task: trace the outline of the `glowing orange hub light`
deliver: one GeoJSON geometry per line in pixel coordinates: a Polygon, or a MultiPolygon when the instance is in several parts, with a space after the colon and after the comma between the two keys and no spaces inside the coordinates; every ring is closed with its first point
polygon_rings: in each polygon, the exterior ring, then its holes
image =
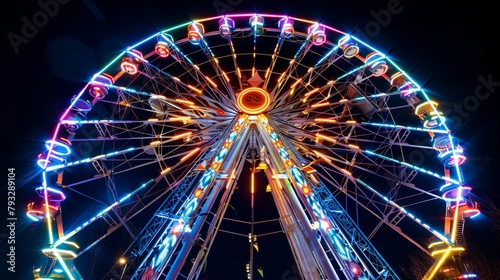
{"type": "Polygon", "coordinates": [[[251,87],[244,90],[238,95],[237,100],[237,104],[239,109],[243,112],[252,115],[258,114],[263,112],[267,109],[270,104],[270,97],[268,93],[264,90],[260,88],[255,87],[251,87]]]}

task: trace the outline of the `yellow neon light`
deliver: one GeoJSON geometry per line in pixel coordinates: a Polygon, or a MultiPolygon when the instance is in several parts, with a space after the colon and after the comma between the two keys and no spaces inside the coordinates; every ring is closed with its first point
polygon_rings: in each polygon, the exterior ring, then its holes
{"type": "Polygon", "coordinates": [[[320,107],[327,106],[331,104],[328,102],[324,102],[322,103],[317,103],[310,106],[314,108],[320,107]]]}
{"type": "Polygon", "coordinates": [[[341,171],[349,175],[352,175],[351,172],[347,171],[346,169],[342,169],[341,167],[341,171]]]}
{"type": "Polygon", "coordinates": [[[429,245],[428,248],[431,249],[432,247],[444,244],[444,242],[442,241],[436,241],[438,242],[434,242],[429,245]]]}
{"type": "Polygon", "coordinates": [[[73,259],[77,257],[77,255],[72,251],[68,250],[64,250],[53,248],[49,248],[51,249],[44,249],[43,248],[42,253],[51,258],[52,258],[50,253],[53,253],[54,255],[58,255],[62,257],[59,253],[62,253],[65,257],[62,259],[73,259]]]}
{"type": "Polygon", "coordinates": [[[327,123],[337,123],[337,121],[333,119],[321,118],[316,118],[314,119],[315,123],[322,123],[320,122],[327,123]]]}
{"type": "Polygon", "coordinates": [[[434,101],[428,101],[418,105],[415,109],[415,114],[417,115],[421,115],[437,109],[438,103],[434,101]]]}
{"type": "MultiPolygon", "coordinates": [[[[44,191],[45,207],[45,211],[46,217],[51,217],[50,212],[51,214],[50,210],[48,197],[49,197],[47,188],[48,187],[44,186],[44,191]]],[[[46,220],[49,234],[49,238],[51,245],[54,241],[54,240],[52,232],[52,225],[51,218],[47,218],[46,220]]],[[[45,176],[45,173],[44,174],[45,176]]]]}
{"type": "Polygon", "coordinates": [[[280,84],[283,79],[286,73],[284,71],[278,80],[278,84],[279,82],[280,84]]]}
{"type": "Polygon", "coordinates": [[[216,88],[217,88],[217,84],[210,79],[211,78],[206,77],[206,78],[211,85],[216,88]]]}
{"type": "Polygon", "coordinates": [[[325,155],[321,153],[314,150],[312,151],[319,157],[320,157],[326,161],[326,162],[331,163],[331,160],[325,155]]]}
{"type": "Polygon", "coordinates": [[[187,85],[188,87],[199,94],[202,94],[202,91],[199,89],[198,89],[195,87],[191,85],[187,85]]]}
{"type": "Polygon", "coordinates": [[[319,138],[330,141],[331,142],[334,144],[338,143],[337,142],[337,140],[333,138],[317,133],[316,136],[317,137],[316,140],[317,143],[319,139],[317,138],[319,138]]]}
{"type": "Polygon", "coordinates": [[[300,78],[293,84],[292,84],[291,88],[293,88],[299,83],[302,81],[302,78],[300,78]]]}
{"type": "Polygon", "coordinates": [[[192,101],[180,99],[175,99],[176,102],[190,105],[194,105],[194,103],[192,101]]]}
{"type": "Polygon", "coordinates": [[[165,174],[171,170],[170,166],[169,168],[168,166],[166,169],[162,170],[160,174],[162,175],[165,174]]]}
{"type": "Polygon", "coordinates": [[[171,139],[174,140],[182,138],[186,136],[189,136],[193,133],[191,132],[185,132],[187,133],[183,133],[172,137],[171,139]]]}
{"type": "Polygon", "coordinates": [[[320,88],[316,88],[304,94],[304,96],[308,97],[310,95],[320,90],[318,89],[320,88]]]}
{"type": "Polygon", "coordinates": [[[182,162],[189,158],[191,156],[199,150],[201,149],[199,148],[197,148],[195,149],[180,159],[180,162],[182,162]]]}
{"type": "Polygon", "coordinates": [[[74,242],[68,241],[64,241],[63,243],[70,245],[78,249],[80,248],[78,244],[74,242]]]}
{"type": "Polygon", "coordinates": [[[255,181],[254,177],[255,173],[253,171],[251,174],[251,194],[254,194],[254,181],[255,181]]]}
{"type": "Polygon", "coordinates": [[[188,123],[190,121],[190,117],[171,117],[173,118],[169,118],[168,120],[173,122],[176,121],[182,121],[184,125],[185,124],[188,123]]]}
{"type": "Polygon", "coordinates": [[[449,248],[433,251],[431,254],[433,257],[437,255],[443,254],[448,252],[457,251],[465,251],[465,248],[461,247],[447,247],[449,248]]]}
{"type": "Polygon", "coordinates": [[[225,81],[228,81],[229,83],[230,80],[226,73],[224,72],[222,72],[223,77],[227,80],[225,81]]]}

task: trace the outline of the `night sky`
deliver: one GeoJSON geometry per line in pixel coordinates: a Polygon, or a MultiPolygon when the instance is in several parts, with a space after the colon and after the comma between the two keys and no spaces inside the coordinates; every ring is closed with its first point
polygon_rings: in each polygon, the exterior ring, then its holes
{"type": "MultiPolygon", "coordinates": [[[[35,158],[43,149],[44,141],[50,138],[56,123],[71,97],[100,69],[126,47],[158,31],[193,19],[213,16],[225,13],[254,12],[285,14],[318,21],[355,35],[389,55],[416,80],[440,103],[446,116],[452,120],[451,128],[460,140],[468,158],[463,171],[479,202],[491,199],[500,207],[500,194],[497,181],[498,132],[499,126],[496,116],[500,83],[498,44],[498,23],[493,4],[476,2],[447,5],[431,1],[402,0],[364,1],[346,1],[339,3],[332,1],[286,1],[282,2],[237,0],[195,1],[108,1],[104,4],[90,0],[42,0],[11,3],[9,9],[3,9],[2,46],[4,61],[2,69],[3,105],[2,118],[4,157],[2,162],[4,178],[7,168],[15,168],[16,186],[16,273],[7,272],[4,264],[0,275],[7,275],[7,279],[30,279],[32,266],[40,259],[40,250],[46,240],[45,232],[25,218],[25,206],[33,195],[33,189],[40,181],[35,158]]],[[[492,247],[498,246],[499,237],[491,235],[492,220],[485,217],[468,222],[466,236],[469,245],[493,257],[492,247]]],[[[285,259],[268,279],[292,279],[294,272],[292,259],[285,259]]],[[[227,254],[218,257],[225,258],[229,270],[245,262],[245,255],[227,254]]],[[[0,232],[2,264],[8,252],[6,226],[2,226],[0,232]]],[[[6,205],[7,186],[4,179],[1,205],[6,205]]],[[[271,260],[279,258],[280,252],[272,251],[266,256],[271,260]]],[[[261,247],[268,243],[287,242],[283,240],[263,239],[261,247]]],[[[4,206],[0,214],[5,225],[7,210],[4,206]]],[[[223,236],[237,248],[239,241],[223,236]]],[[[269,204],[269,196],[263,195],[261,199],[269,204]]]]}

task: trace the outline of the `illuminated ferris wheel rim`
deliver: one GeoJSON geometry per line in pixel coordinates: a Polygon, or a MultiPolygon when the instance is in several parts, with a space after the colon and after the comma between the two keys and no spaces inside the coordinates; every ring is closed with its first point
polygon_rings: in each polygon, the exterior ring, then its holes
{"type": "MultiPolygon", "coordinates": [[[[69,111],[78,102],[82,101],[78,98],[91,86],[102,83],[102,75],[112,63],[117,62],[124,54],[132,54],[132,57],[143,60],[142,54],[133,49],[154,38],[164,37],[168,40],[173,38],[168,34],[185,27],[189,28],[188,37],[175,41],[176,44],[190,41],[189,35],[195,36],[197,40],[205,36],[221,35],[226,28],[232,32],[236,30],[251,30],[256,27],[264,27],[264,18],[280,19],[277,28],[265,26],[266,30],[272,30],[276,32],[293,32],[306,38],[317,35],[322,38],[318,45],[325,43],[337,48],[344,48],[345,53],[349,47],[355,47],[357,53],[358,45],[352,44],[352,40],[372,50],[370,58],[375,57],[372,62],[368,62],[369,56],[366,57],[366,65],[378,64],[378,60],[383,59],[384,64],[389,63],[399,71],[391,77],[391,83],[403,77],[407,80],[401,84],[399,90],[402,95],[413,95],[418,92],[428,99],[427,95],[421,87],[389,58],[369,45],[357,38],[337,29],[318,22],[284,15],[252,13],[244,13],[240,14],[233,14],[194,20],[162,31],[151,36],[128,48],[94,76],[80,93],[74,97],[71,105],[61,117],[61,123],[66,122],[65,118],[69,111]],[[206,32],[201,24],[218,19],[219,25],[219,31],[206,32]],[[250,27],[235,27],[233,18],[250,18],[250,27]],[[328,40],[325,31],[329,31],[344,36],[339,39],[338,46],[328,40]],[[306,32],[301,33],[293,29],[294,21],[311,25],[306,32]]],[[[445,138],[448,143],[447,154],[451,154],[452,162],[456,162],[457,166],[465,161],[461,148],[454,143],[454,139],[449,132],[441,112],[437,111],[437,103],[432,100],[418,106],[414,114],[419,115],[428,114],[424,122],[424,128],[428,122],[434,126],[437,124],[444,129],[432,130],[438,133],[443,133],[449,136],[440,137],[441,142],[445,138]]],[[[269,93],[262,89],[254,86],[255,90],[246,89],[243,94],[239,94],[235,105],[242,113],[257,114],[264,112],[270,106],[269,93]],[[242,96],[249,92],[265,97],[262,106],[257,108],[251,108],[242,101],[242,96]]],[[[60,144],[54,140],[46,142],[49,150],[59,149],[68,150],[64,143],[60,144]]],[[[41,159],[40,165],[46,167],[47,160],[41,159]]],[[[110,88],[114,87],[111,81],[104,84],[110,88]]],[[[462,179],[459,171],[457,183],[461,184],[462,179]]],[[[319,90],[317,87],[305,94],[307,95],[319,90]]],[[[159,44],[161,48],[165,41],[161,40],[159,44]]],[[[336,82],[331,79],[328,84],[336,82]]],[[[351,53],[348,58],[355,57],[351,53]]],[[[126,63],[122,61],[122,67],[126,63]]],[[[297,80],[294,85],[301,81],[297,80]]],[[[151,93],[144,93],[153,96],[151,93]]]]}
{"type": "MultiPolygon", "coordinates": [[[[434,149],[440,152],[440,159],[447,164],[456,168],[465,160],[461,149],[450,135],[441,114],[437,109],[437,102],[429,101],[423,89],[387,57],[358,39],[336,29],[316,22],[292,17],[266,14],[234,14],[191,21],[155,34],[136,44],[124,51],[92,78],[80,93],[73,98],[70,107],[64,112],[57,127],[52,140],[47,141],[46,145],[49,152],[45,158],[40,158],[39,165],[49,171],[53,171],[68,166],[64,164],[54,167],[49,165],[51,160],[64,161],[65,157],[71,155],[71,143],[66,139],[57,138],[58,131],[62,129],[61,125],[75,125],[76,130],[83,124],[90,124],[95,121],[68,121],[67,117],[73,107],[82,112],[91,111],[92,105],[79,98],[88,91],[97,99],[103,99],[109,90],[120,90],[133,92],[133,90],[115,84],[122,76],[111,77],[105,74],[116,63],[125,56],[127,57],[120,65],[123,72],[130,74],[137,74],[137,62],[149,63],[150,58],[156,55],[162,57],[161,49],[169,44],[175,45],[182,44],[200,44],[204,37],[219,35],[227,36],[224,28],[231,27],[231,19],[250,18],[250,26],[238,28],[234,26],[233,21],[232,31],[250,32],[255,28],[265,28],[269,32],[274,32],[278,34],[284,32],[293,32],[293,25],[289,20],[309,25],[308,32],[294,31],[295,35],[304,38],[314,37],[313,45],[329,45],[332,49],[353,47],[347,41],[352,40],[374,51],[365,58],[365,64],[371,67],[375,75],[383,75],[387,69],[386,65],[378,63],[382,60],[399,71],[388,79],[390,83],[404,76],[405,82],[399,84],[398,94],[403,98],[408,98],[417,93],[422,94],[427,100],[415,108],[415,114],[423,119],[424,128],[419,130],[432,132],[443,135],[434,139],[434,149]],[[155,39],[159,39],[157,49],[144,55],[136,50],[140,48],[142,44],[155,39]],[[188,37],[174,41],[170,34],[186,27],[188,28],[188,37]],[[205,32],[202,24],[211,21],[219,21],[219,29],[215,31],[205,32]],[[263,20],[267,18],[279,20],[280,27],[276,28],[265,26],[263,20]],[[337,45],[327,40],[327,32],[332,32],[341,36],[337,45]],[[433,129],[439,125],[440,129],[433,129]]],[[[268,91],[258,86],[253,86],[245,89],[238,93],[231,100],[234,104],[226,104],[230,110],[238,109],[240,113],[252,115],[266,114],[272,103],[273,92],[268,91]],[[260,100],[252,103],[247,100],[256,98],[260,100]]],[[[446,201],[453,201],[470,191],[470,187],[463,186],[460,171],[457,179],[446,178],[440,175],[434,176],[448,182],[440,188],[442,192],[442,199],[446,201]]],[[[57,190],[47,186],[42,190],[37,190],[38,196],[48,196],[50,201],[61,201],[64,195],[57,190]]],[[[114,151],[105,155],[100,155],[70,165],[90,162],[135,150],[133,148],[128,150],[114,151]]],[[[140,90],[136,93],[153,97],[150,105],[154,108],[155,100],[162,102],[167,99],[162,95],[140,90]]],[[[46,253],[55,259],[61,254],[66,258],[74,256],[65,251],[50,250],[46,253]]],[[[69,237],[64,237],[55,243],[56,247],[64,243],[69,237]]],[[[355,57],[356,49],[349,49],[348,58],[355,57]]],[[[437,175],[422,168],[412,167],[422,172],[432,175],[437,175]]],[[[447,238],[438,233],[434,232],[443,242],[450,242],[447,238]]],[[[365,150],[366,155],[383,156],[373,151],[365,150]]],[[[409,166],[404,161],[390,160],[398,165],[409,166]]],[[[188,85],[196,94],[201,94],[201,89],[188,85]]],[[[319,90],[313,89],[306,92],[306,96],[313,95],[319,90]]],[[[326,161],[332,160],[319,153],[315,155],[326,161]]],[[[111,209],[109,207],[91,219],[101,216],[111,209]]],[[[293,90],[300,81],[297,77],[291,86],[293,90]]],[[[35,208],[31,214],[43,217],[43,213],[38,213],[35,208]]],[[[329,141],[327,137],[318,133],[316,137],[329,141]]],[[[101,123],[120,123],[120,121],[105,120],[101,123]]],[[[238,69],[226,73],[237,75],[238,69]]],[[[320,107],[325,105],[319,102],[312,105],[320,107]]],[[[269,54],[255,53],[259,56],[270,56],[269,54]]],[[[129,194],[118,201],[121,202],[130,196],[129,194]]],[[[295,59],[288,59],[291,65],[295,59]]],[[[406,210],[396,205],[402,212],[406,210]]],[[[176,101],[185,104],[189,101],[176,101]]],[[[167,173],[169,169],[165,169],[161,171],[167,173]]],[[[146,183],[138,189],[145,188],[146,183]]],[[[158,120],[147,120],[154,123],[158,120]]],[[[259,73],[253,69],[251,73],[259,73]]],[[[253,55],[246,52],[245,56],[253,55]]],[[[364,181],[358,181],[363,186],[364,181]]],[[[57,210],[49,209],[51,213],[57,210]]],[[[241,69],[242,72],[250,69],[241,69]]],[[[456,209],[462,206],[457,204],[456,209]]],[[[345,174],[350,175],[346,169],[345,174]]]]}
{"type": "MultiPolygon", "coordinates": [[[[305,37],[307,37],[315,34],[316,30],[322,31],[320,36],[325,36],[321,43],[334,44],[326,40],[325,30],[332,31],[337,34],[344,35],[339,42],[346,42],[351,39],[371,49],[379,54],[375,49],[362,41],[339,30],[317,22],[293,17],[270,14],[236,14],[213,17],[198,20],[190,21],[172,28],[167,29],[151,36],[136,44],[130,47],[117,57],[97,74],[93,78],[81,92],[71,100],[73,101],[70,107],[61,118],[61,123],[65,122],[65,116],[69,112],[70,108],[80,101],[79,97],[91,86],[95,86],[94,81],[98,84],[102,83],[102,75],[113,62],[115,62],[127,53],[132,53],[133,57],[140,57],[142,60],[142,54],[136,52],[134,49],[150,39],[164,36],[171,37],[168,33],[184,27],[188,27],[194,25],[195,30],[194,33],[197,36],[208,36],[219,35],[221,30],[206,33],[196,25],[213,20],[224,20],[227,24],[227,19],[236,18],[245,18],[250,17],[250,27],[242,27],[241,30],[251,30],[253,21],[260,25],[264,26],[264,21],[255,20],[255,18],[269,18],[280,19],[281,27],[273,29],[276,32],[283,32],[283,28],[293,26],[288,20],[310,24],[309,33],[305,33],[295,32],[305,37]]],[[[264,112],[268,107],[270,102],[268,93],[260,88],[247,88],[240,94],[238,94],[237,105],[243,113],[254,114],[258,114],[264,112]],[[264,97],[264,104],[257,108],[246,105],[242,102],[242,98],[247,92],[256,93],[264,97]]],[[[53,156],[62,156],[69,155],[70,148],[63,143],[51,140],[46,143],[48,149],[53,152],[53,156]]],[[[402,87],[402,90],[408,90],[410,93],[418,91],[426,96],[422,88],[402,71],[397,73],[392,79],[396,79],[404,75],[414,88],[409,89],[402,87]]],[[[430,101],[418,107],[424,107],[423,112],[435,111],[434,115],[438,115],[442,114],[436,111],[437,103],[430,101]]],[[[447,153],[455,154],[454,145],[449,143],[447,153]]],[[[383,55],[379,57],[389,62],[395,67],[399,69],[387,56],[383,55]]],[[[42,166],[47,164],[48,160],[41,159],[38,164],[42,166]]],[[[187,42],[190,40],[188,37],[175,42],[187,42]]],[[[447,132],[445,122],[439,124],[446,128],[440,131],[447,132]]],[[[445,137],[448,143],[453,141],[451,137],[445,137]]],[[[458,181],[452,181],[456,185],[461,185],[459,177],[458,181]]],[[[112,89],[112,81],[107,85],[112,89]]],[[[459,159],[453,162],[461,163],[459,159]]],[[[463,156],[459,155],[462,161],[463,156]]],[[[269,30],[273,28],[265,27],[269,30]]],[[[419,111],[417,107],[416,114],[419,111]]]]}
{"type": "MultiPolygon", "coordinates": [[[[296,32],[305,37],[310,36],[315,34],[316,30],[322,31],[321,35],[324,36],[324,30],[332,31],[337,34],[344,35],[339,42],[346,42],[350,39],[354,39],[358,43],[370,48],[379,54],[381,54],[372,47],[358,39],[339,30],[317,22],[294,17],[271,14],[260,14],[250,13],[248,14],[236,14],[226,15],[190,21],[172,28],[167,29],[151,36],[136,44],[130,47],[117,57],[92,78],[92,79],[80,93],[72,99],[73,101],[71,105],[61,118],[61,122],[57,128],[58,130],[61,123],[67,123],[65,117],[69,111],[77,102],[81,102],[79,98],[90,86],[95,86],[94,82],[102,83],[102,74],[107,70],[108,66],[119,59],[125,54],[131,52],[133,56],[142,58],[142,54],[137,54],[134,49],[150,39],[165,35],[169,37],[168,33],[172,32],[184,27],[188,27],[194,24],[199,24],[213,20],[224,20],[227,24],[227,19],[236,18],[246,18],[250,17],[250,27],[244,27],[240,30],[251,30],[253,22],[263,26],[263,21],[254,20],[254,18],[270,18],[279,19],[283,26],[273,29],[277,32],[283,32],[283,28],[292,26],[292,24],[286,21],[290,20],[310,24],[309,34],[296,32]]],[[[238,94],[237,105],[243,113],[254,114],[259,114],[265,111],[268,107],[270,102],[269,97],[269,93],[262,89],[253,87],[246,89],[240,94],[238,94]],[[253,93],[257,93],[265,99],[259,108],[254,108],[241,101],[243,96],[248,92],[253,93]]],[[[65,156],[70,154],[70,147],[54,139],[46,142],[47,149],[52,152],[53,157],[65,156]]],[[[418,108],[428,106],[422,110],[427,113],[431,112],[432,115],[438,116],[443,113],[436,111],[437,103],[431,101],[419,106],[418,108]]],[[[409,92],[419,92],[427,96],[421,87],[402,71],[397,73],[398,76],[404,75],[415,88],[408,89],[409,92]]],[[[206,36],[219,35],[221,30],[206,33],[195,26],[194,34],[206,36]]],[[[446,154],[455,154],[455,148],[451,137],[445,137],[448,145],[446,154]]],[[[43,158],[38,161],[40,166],[45,167],[49,161],[43,158]]],[[[381,58],[389,62],[395,67],[399,69],[388,57],[382,54],[381,58]]],[[[461,163],[465,158],[459,153],[459,159],[451,162],[461,163]]],[[[439,131],[447,133],[446,124],[443,122],[439,124],[446,128],[439,131]]],[[[175,42],[188,42],[190,38],[184,38],[175,42]]],[[[456,185],[461,185],[460,178],[456,181],[451,181],[456,185]]],[[[326,35],[321,43],[334,44],[326,40],[326,35]]],[[[107,85],[111,88],[114,81],[107,85]]],[[[443,137],[440,137],[440,142],[443,142],[443,137]]],[[[419,110],[417,107],[416,113],[417,115],[419,110]]],[[[465,187],[467,192],[469,187],[465,187]]],[[[435,145],[442,149],[441,146],[435,145]]],[[[460,146],[458,151],[461,152],[460,146]]],[[[271,29],[269,26],[265,28],[271,29]]],[[[399,77],[391,77],[395,79],[399,77]]]]}

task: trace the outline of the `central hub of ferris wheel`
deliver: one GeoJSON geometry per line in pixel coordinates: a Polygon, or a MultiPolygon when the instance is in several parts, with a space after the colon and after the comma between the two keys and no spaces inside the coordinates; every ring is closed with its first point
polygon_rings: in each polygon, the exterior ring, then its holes
{"type": "Polygon", "coordinates": [[[237,99],[237,105],[240,110],[245,113],[252,115],[259,114],[267,110],[270,104],[270,96],[268,92],[261,88],[257,87],[251,87],[244,90],[238,94],[237,99]]]}

